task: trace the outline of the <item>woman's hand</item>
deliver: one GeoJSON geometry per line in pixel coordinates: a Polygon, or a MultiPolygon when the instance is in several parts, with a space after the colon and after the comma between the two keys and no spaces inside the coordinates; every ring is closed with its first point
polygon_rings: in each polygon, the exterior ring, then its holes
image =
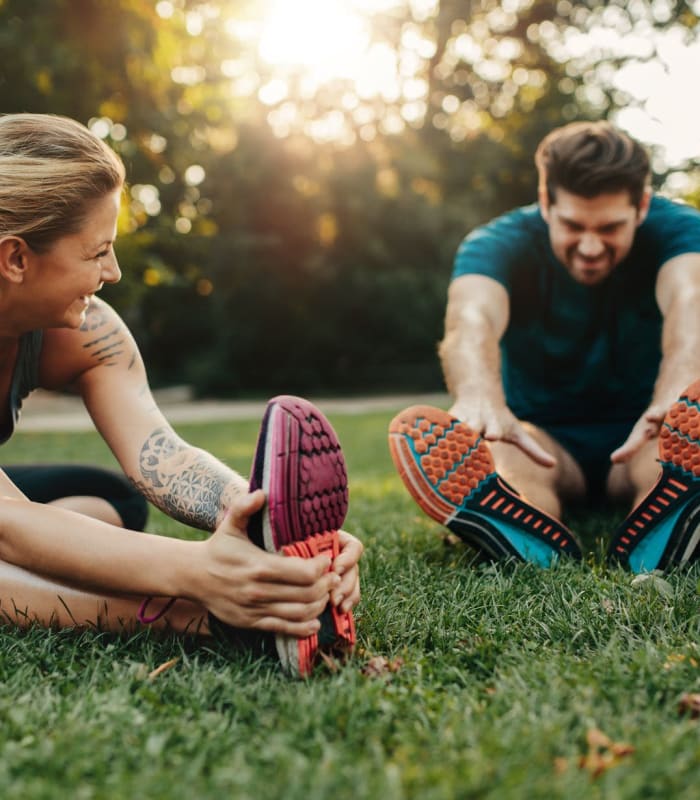
{"type": "Polygon", "coordinates": [[[341,533],[343,550],[336,560],[335,568],[329,571],[331,561],[327,555],[320,555],[309,559],[271,554],[253,544],[246,533],[249,518],[263,506],[266,497],[261,490],[239,497],[209,540],[201,543],[205,561],[204,567],[196,569],[199,579],[195,598],[219,619],[232,626],[282,633],[299,637],[308,637],[321,628],[318,619],[329,601],[332,592],[340,589],[344,599],[352,605],[359,599],[357,565],[362,545],[348,534],[341,533]]]}
{"type": "Polygon", "coordinates": [[[350,611],[360,601],[360,587],[358,562],[362,555],[364,548],[362,544],[357,538],[346,532],[341,530],[339,536],[341,551],[332,564],[332,572],[340,577],[340,582],[331,592],[331,602],[343,612],[350,611]]]}

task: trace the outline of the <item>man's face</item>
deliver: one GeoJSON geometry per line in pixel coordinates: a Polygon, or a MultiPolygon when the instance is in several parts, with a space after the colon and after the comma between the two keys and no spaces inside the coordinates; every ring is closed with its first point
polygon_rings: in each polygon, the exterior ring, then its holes
{"type": "Polygon", "coordinates": [[[550,241],[554,254],[576,282],[590,286],[597,285],[607,278],[630,251],[636,230],[646,217],[649,204],[649,192],[645,193],[639,208],[633,205],[627,191],[602,194],[591,198],[580,197],[558,187],[555,202],[550,204],[545,193],[540,195],[540,204],[543,216],[548,224],[550,241]]]}

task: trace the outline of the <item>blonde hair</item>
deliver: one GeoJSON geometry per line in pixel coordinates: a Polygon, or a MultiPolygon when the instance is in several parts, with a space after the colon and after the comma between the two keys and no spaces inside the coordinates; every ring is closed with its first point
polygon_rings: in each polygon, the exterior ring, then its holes
{"type": "Polygon", "coordinates": [[[84,126],[69,118],[52,115],[23,113],[0,115],[0,237],[14,235],[22,238],[35,252],[45,252],[58,238],[75,233],[80,229],[93,202],[122,187],[125,176],[124,166],[118,156],[101,140],[84,126]]]}

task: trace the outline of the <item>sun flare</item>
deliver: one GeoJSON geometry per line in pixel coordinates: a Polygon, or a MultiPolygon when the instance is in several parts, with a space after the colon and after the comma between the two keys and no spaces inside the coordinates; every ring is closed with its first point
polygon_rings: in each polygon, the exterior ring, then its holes
{"type": "Polygon", "coordinates": [[[369,42],[369,34],[365,18],[354,9],[351,3],[340,0],[274,0],[264,21],[259,47],[260,56],[271,65],[302,68],[306,72],[313,71],[318,80],[327,80],[335,78],[353,78],[355,66],[367,49],[369,42]]]}

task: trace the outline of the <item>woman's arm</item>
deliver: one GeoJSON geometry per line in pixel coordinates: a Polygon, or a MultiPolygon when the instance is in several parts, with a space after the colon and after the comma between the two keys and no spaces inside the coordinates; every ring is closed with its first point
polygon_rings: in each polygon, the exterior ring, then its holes
{"type": "Polygon", "coordinates": [[[318,629],[317,619],[328,601],[328,595],[342,583],[339,575],[327,572],[330,560],[325,555],[311,559],[285,558],[267,553],[251,543],[245,533],[248,518],[265,502],[262,492],[255,492],[239,502],[207,541],[195,542],[124,530],[70,511],[10,497],[0,498],[0,559],[75,587],[106,593],[184,597],[195,601],[229,624],[307,637],[318,629]]]}

